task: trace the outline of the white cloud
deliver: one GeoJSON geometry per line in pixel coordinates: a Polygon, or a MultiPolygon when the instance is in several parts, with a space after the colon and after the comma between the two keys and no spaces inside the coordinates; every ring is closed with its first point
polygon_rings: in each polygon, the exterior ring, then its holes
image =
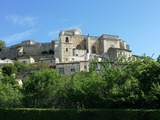
{"type": "Polygon", "coordinates": [[[12,22],[13,25],[28,25],[32,26],[36,23],[36,19],[38,18],[31,16],[21,16],[15,15],[11,15],[9,16],[5,16],[5,19],[12,22]]]}
{"type": "Polygon", "coordinates": [[[31,37],[31,34],[36,30],[33,29],[29,29],[31,30],[23,31],[25,32],[16,33],[12,35],[7,36],[0,38],[1,40],[6,41],[4,42],[8,45],[6,46],[16,43],[14,42],[18,42],[22,40],[27,39],[30,35],[31,37]]]}

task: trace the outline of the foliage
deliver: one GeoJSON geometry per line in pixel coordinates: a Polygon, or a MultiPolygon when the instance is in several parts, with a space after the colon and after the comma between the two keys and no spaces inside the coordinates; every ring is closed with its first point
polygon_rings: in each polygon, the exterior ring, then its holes
{"type": "Polygon", "coordinates": [[[3,107],[7,108],[5,107],[10,108],[17,107],[21,107],[21,103],[22,95],[19,89],[14,88],[13,85],[8,83],[4,84],[1,82],[0,83],[0,107],[3,108],[1,107],[5,108],[3,107]]]}
{"type": "Polygon", "coordinates": [[[3,75],[7,75],[10,76],[16,73],[17,73],[17,68],[15,66],[9,65],[8,66],[4,66],[2,67],[2,71],[3,75]]]}
{"type": "Polygon", "coordinates": [[[46,69],[49,68],[47,64],[43,63],[37,63],[36,66],[37,71],[38,70],[42,69],[46,69]]]}
{"type": "Polygon", "coordinates": [[[159,62],[160,64],[160,54],[157,58],[157,62],[159,62]]]}
{"type": "Polygon", "coordinates": [[[5,41],[0,40],[0,51],[2,51],[2,49],[6,47],[5,41]]]}
{"type": "Polygon", "coordinates": [[[15,62],[14,65],[17,69],[18,72],[20,73],[24,73],[29,71],[30,69],[30,65],[25,63],[19,62],[15,62]]]}
{"type": "Polygon", "coordinates": [[[63,93],[60,99],[61,101],[60,103],[63,108],[98,108],[102,107],[99,103],[101,102],[100,95],[100,90],[99,90],[102,83],[101,78],[103,76],[99,75],[96,75],[92,73],[88,73],[84,71],[80,71],[82,72],[78,72],[72,75],[70,78],[66,79],[66,83],[65,83],[62,91],[61,92],[63,93]]]}
{"type": "Polygon", "coordinates": [[[0,117],[6,120],[46,120],[83,120],[81,119],[90,120],[130,120],[159,120],[160,118],[160,110],[154,110],[146,109],[148,110],[142,109],[138,110],[134,109],[84,109],[80,110],[72,109],[62,109],[58,110],[52,109],[0,109],[0,117]]]}
{"type": "Polygon", "coordinates": [[[22,97],[23,96],[21,92],[21,86],[19,85],[14,77],[15,76],[2,76],[0,79],[0,108],[4,107],[6,108],[21,107],[22,97]]]}
{"type": "MultiPolygon", "coordinates": [[[[159,62],[157,62],[149,58],[144,56],[144,57],[132,60],[128,62],[124,56],[116,60],[118,61],[112,66],[108,58],[106,61],[100,63],[98,62],[92,62],[90,65],[90,71],[88,72],[83,71],[79,72],[76,72],[70,76],[65,76],[65,79],[61,76],[54,78],[50,75],[46,74],[43,74],[47,71],[40,72],[40,73],[29,78],[27,84],[25,83],[24,87],[24,91],[30,90],[30,93],[24,95],[31,99],[29,100],[33,100],[32,107],[34,107],[35,100],[41,99],[42,102],[44,97],[47,104],[41,104],[36,107],[43,107],[66,108],[88,108],[86,109],[95,108],[160,108],[160,100],[159,102],[160,97],[159,93],[160,89],[159,81],[160,66],[159,62]],[[47,81],[47,79],[44,79],[44,76],[49,79],[49,81],[53,80],[56,81],[56,84],[45,84],[46,86],[44,88],[44,81],[47,81]],[[97,74],[96,69],[97,64],[101,64],[103,66],[104,70],[97,74]],[[35,83],[38,77],[39,82],[35,83]],[[29,88],[25,87],[25,85],[29,86],[29,88]],[[57,86],[55,90],[55,85],[57,86]],[[52,92],[49,90],[52,89],[52,92]]],[[[55,73],[50,73],[54,75],[55,73]]],[[[56,73],[57,75],[61,74],[56,73]]],[[[38,105],[37,101],[36,102],[38,105]]]]}
{"type": "MultiPolygon", "coordinates": [[[[157,100],[157,105],[153,105],[155,101],[150,94],[153,93],[153,89],[158,91],[159,86],[158,88],[157,82],[159,83],[160,64],[157,62],[147,57],[143,57],[138,59],[128,62],[124,60],[120,60],[123,62],[117,62],[114,66],[110,67],[110,63],[108,59],[107,61],[100,63],[103,65],[104,69],[104,79],[103,94],[104,92],[103,97],[105,98],[105,102],[106,102],[105,108],[155,108],[159,106],[158,102],[157,100]]],[[[154,96],[155,100],[158,97],[154,96]]]]}
{"type": "Polygon", "coordinates": [[[56,101],[56,100],[55,96],[59,85],[60,85],[61,80],[61,73],[60,75],[57,71],[49,69],[42,69],[42,70],[35,72],[30,76],[24,80],[23,87],[25,97],[24,99],[24,103],[26,107],[53,107],[54,101],[56,101]]]}
{"type": "MultiPolygon", "coordinates": [[[[25,64],[15,63],[15,67],[17,68],[19,72],[24,72],[28,70],[34,69],[39,70],[34,72],[24,80],[22,90],[23,88],[23,103],[25,107],[49,108],[82,109],[95,109],[104,108],[102,109],[111,108],[123,108],[142,109],[149,108],[160,109],[160,62],[152,60],[151,58],[144,56],[140,58],[135,59],[131,58],[127,60],[124,56],[122,56],[116,60],[115,64],[112,64],[109,59],[101,62],[93,61],[95,62],[90,63],[90,72],[83,71],[74,73],[70,75],[64,75],[59,73],[55,70],[51,69],[41,69],[44,68],[36,64],[29,67],[25,66],[25,64]],[[100,64],[104,68],[97,72],[96,66],[100,64]]],[[[21,89],[17,84],[14,77],[12,75],[14,72],[13,66],[6,66],[2,68],[2,73],[4,73],[0,76],[0,80],[2,87],[7,93],[5,95],[7,100],[14,98],[8,96],[12,96],[11,91],[16,90],[20,98],[22,98],[20,94],[19,95],[21,89]],[[3,86],[6,85],[6,88],[3,86]]]]}

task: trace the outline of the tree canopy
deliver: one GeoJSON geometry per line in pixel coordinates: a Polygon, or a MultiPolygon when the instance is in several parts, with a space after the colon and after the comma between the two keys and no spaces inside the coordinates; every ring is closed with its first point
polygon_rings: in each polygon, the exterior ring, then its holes
{"type": "Polygon", "coordinates": [[[4,66],[2,67],[2,71],[3,75],[7,75],[10,76],[16,73],[17,73],[17,68],[15,66],[9,65],[8,66],[4,66]]]}
{"type": "MultiPolygon", "coordinates": [[[[51,69],[38,69],[31,74],[23,80],[23,87],[19,87],[15,79],[11,74],[13,73],[12,67],[8,67],[6,66],[2,68],[2,73],[0,77],[0,87],[4,89],[0,91],[0,107],[20,106],[26,107],[49,108],[60,108],[89,109],[104,108],[102,109],[111,108],[134,108],[138,109],[145,108],[153,108],[160,109],[160,62],[144,56],[140,58],[134,59],[131,58],[130,61],[122,60],[126,58],[117,59],[116,63],[111,65],[110,61],[108,60],[101,62],[94,62],[90,63],[90,71],[88,72],[84,71],[78,72],[68,75],[61,74],[55,70],[51,69]],[[96,72],[96,68],[97,64],[101,64],[103,66],[103,70],[98,73],[96,72]],[[5,103],[9,102],[8,106],[5,103]]],[[[22,65],[18,63],[15,65],[19,72],[25,71],[27,67],[22,65]]]]}
{"type": "Polygon", "coordinates": [[[4,41],[0,40],[0,52],[4,47],[5,49],[6,45],[4,41]]]}
{"type": "Polygon", "coordinates": [[[23,86],[25,98],[24,97],[25,105],[29,105],[29,107],[51,107],[54,102],[55,99],[56,101],[55,95],[60,84],[61,80],[61,73],[60,75],[57,71],[49,69],[43,69],[36,72],[35,72],[24,81],[23,86]]]}

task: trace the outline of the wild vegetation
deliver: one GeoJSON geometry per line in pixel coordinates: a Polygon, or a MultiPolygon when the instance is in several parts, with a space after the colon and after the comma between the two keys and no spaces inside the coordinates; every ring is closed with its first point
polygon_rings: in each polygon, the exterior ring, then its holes
{"type": "Polygon", "coordinates": [[[18,62],[13,66],[6,66],[1,69],[2,70],[0,78],[0,107],[5,108],[21,107],[26,108],[69,108],[79,109],[116,108],[125,108],[134,109],[149,108],[151,109],[156,108],[160,108],[160,61],[158,56],[157,61],[145,56],[134,60],[130,60],[130,62],[125,61],[121,59],[117,60],[115,65],[111,66],[109,60],[99,63],[103,66],[104,70],[97,74],[96,74],[95,70],[96,66],[96,62],[90,64],[90,71],[88,72],[85,71],[77,72],[69,76],[60,73],[52,69],[40,68],[36,66],[19,63],[18,62]],[[23,82],[23,86],[19,86],[14,77],[12,73],[21,72],[31,71],[34,67],[38,70],[28,76],[23,82]]]}
{"type": "Polygon", "coordinates": [[[6,47],[5,41],[1,40],[0,41],[0,51],[2,51],[2,49],[6,47]]]}

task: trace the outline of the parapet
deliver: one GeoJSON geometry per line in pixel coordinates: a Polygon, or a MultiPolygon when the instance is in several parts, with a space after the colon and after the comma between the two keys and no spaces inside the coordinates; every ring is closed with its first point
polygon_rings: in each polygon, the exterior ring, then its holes
{"type": "Polygon", "coordinates": [[[100,36],[101,38],[105,39],[106,38],[115,39],[119,39],[119,36],[115,35],[112,35],[104,34],[100,36]]]}
{"type": "Polygon", "coordinates": [[[37,42],[32,40],[24,40],[26,41],[22,41],[21,44],[29,45],[33,45],[37,44],[37,42]]]}

